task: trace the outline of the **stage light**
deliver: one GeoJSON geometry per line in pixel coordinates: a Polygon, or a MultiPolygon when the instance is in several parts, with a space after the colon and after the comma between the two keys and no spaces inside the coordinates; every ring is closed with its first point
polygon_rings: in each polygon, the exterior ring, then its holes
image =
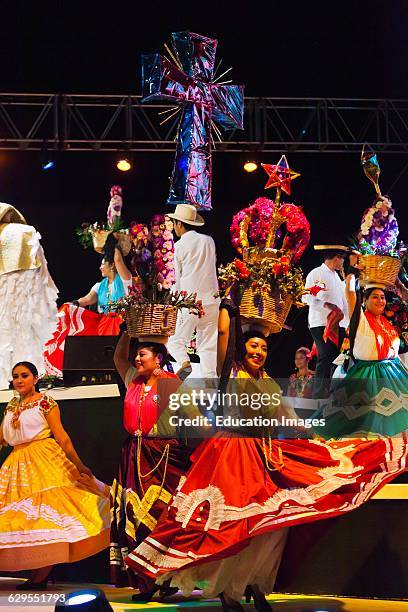
{"type": "Polygon", "coordinates": [[[129,171],[131,169],[132,165],[128,158],[122,158],[118,160],[116,165],[118,170],[122,171],[123,172],[129,171]]]}
{"type": "Polygon", "coordinates": [[[66,606],[75,607],[78,611],[95,612],[112,611],[113,609],[109,603],[104,592],[99,589],[88,589],[84,590],[76,591],[66,594],[64,601],[59,601],[55,607],[56,610],[66,606]]]}
{"type": "Polygon", "coordinates": [[[256,162],[252,161],[247,161],[244,165],[244,170],[249,173],[251,173],[257,170],[258,166],[256,162]]]}
{"type": "Polygon", "coordinates": [[[41,166],[44,171],[50,170],[54,168],[55,166],[55,162],[51,159],[46,159],[46,160],[42,162],[41,166]]]}

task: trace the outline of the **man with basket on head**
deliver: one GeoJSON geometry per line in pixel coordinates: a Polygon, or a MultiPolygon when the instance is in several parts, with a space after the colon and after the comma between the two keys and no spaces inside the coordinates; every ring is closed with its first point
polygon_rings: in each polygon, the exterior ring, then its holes
{"type": "Polygon", "coordinates": [[[345,294],[345,284],[339,274],[343,271],[343,264],[349,249],[342,245],[331,244],[327,245],[315,245],[315,249],[323,254],[323,263],[309,272],[306,279],[305,288],[310,291],[302,297],[302,301],[309,306],[308,325],[318,353],[313,393],[314,398],[324,398],[328,396],[333,363],[339,353],[348,323],[348,309],[345,294]]]}
{"type": "Polygon", "coordinates": [[[195,228],[204,225],[204,220],[193,205],[185,204],[178,204],[175,212],[167,215],[173,220],[175,233],[180,239],[175,245],[175,254],[174,259],[176,279],[175,291],[184,291],[188,294],[196,293],[198,299],[202,302],[205,313],[200,319],[186,310],[179,311],[175,334],[169,339],[168,350],[181,367],[177,374],[183,379],[190,374],[192,370],[187,351],[195,327],[197,336],[196,340],[197,350],[200,360],[201,378],[216,378],[217,324],[220,299],[216,297],[218,290],[218,284],[216,268],[216,253],[214,240],[210,236],[196,232],[195,228]]]}

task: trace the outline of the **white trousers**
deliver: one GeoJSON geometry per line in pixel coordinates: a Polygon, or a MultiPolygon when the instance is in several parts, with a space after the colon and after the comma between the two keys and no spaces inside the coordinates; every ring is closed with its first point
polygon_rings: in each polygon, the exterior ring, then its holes
{"type": "Polygon", "coordinates": [[[194,329],[196,329],[196,346],[197,353],[200,359],[200,370],[202,378],[216,378],[216,368],[219,302],[204,306],[205,315],[199,319],[196,315],[189,313],[187,309],[180,309],[177,319],[175,334],[169,338],[167,349],[180,366],[184,362],[189,360],[189,356],[187,352],[187,347],[189,346],[194,329]]]}

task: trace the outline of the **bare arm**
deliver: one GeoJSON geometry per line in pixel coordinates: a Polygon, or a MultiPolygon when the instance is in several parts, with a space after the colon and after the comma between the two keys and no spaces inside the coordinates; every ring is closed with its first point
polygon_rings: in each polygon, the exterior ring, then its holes
{"type": "Polygon", "coordinates": [[[355,275],[351,273],[346,276],[345,294],[348,307],[349,314],[350,320],[354,312],[356,305],[357,299],[355,287],[355,275]]]}
{"type": "Polygon", "coordinates": [[[120,337],[116,346],[114,357],[114,363],[117,370],[124,383],[125,381],[126,374],[130,367],[129,357],[130,339],[129,335],[127,333],[123,333],[120,337]]]}
{"type": "Polygon", "coordinates": [[[228,310],[222,307],[219,312],[218,325],[217,355],[217,372],[218,376],[220,376],[225,361],[227,350],[229,338],[229,334],[230,318],[228,310]]]}
{"type": "Polygon", "coordinates": [[[46,415],[46,419],[56,441],[63,450],[68,458],[77,468],[81,474],[86,474],[91,477],[93,477],[92,471],[84,465],[76,452],[71,440],[64,428],[61,422],[59,407],[57,405],[46,415]]]}
{"type": "Polygon", "coordinates": [[[121,250],[117,247],[115,247],[114,257],[114,261],[116,269],[121,279],[127,281],[131,280],[132,276],[124,261],[123,256],[121,250]]]}
{"type": "Polygon", "coordinates": [[[79,306],[83,307],[97,303],[97,301],[98,297],[96,292],[92,290],[89,293],[82,297],[77,300],[79,305],[79,306]]]}

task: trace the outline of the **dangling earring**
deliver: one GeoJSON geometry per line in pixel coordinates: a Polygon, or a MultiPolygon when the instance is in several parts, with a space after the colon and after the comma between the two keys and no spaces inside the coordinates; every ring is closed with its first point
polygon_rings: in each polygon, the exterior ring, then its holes
{"type": "Polygon", "coordinates": [[[161,367],[161,366],[160,362],[157,362],[156,367],[153,372],[153,375],[157,377],[160,376],[160,375],[163,371],[161,367]]]}

